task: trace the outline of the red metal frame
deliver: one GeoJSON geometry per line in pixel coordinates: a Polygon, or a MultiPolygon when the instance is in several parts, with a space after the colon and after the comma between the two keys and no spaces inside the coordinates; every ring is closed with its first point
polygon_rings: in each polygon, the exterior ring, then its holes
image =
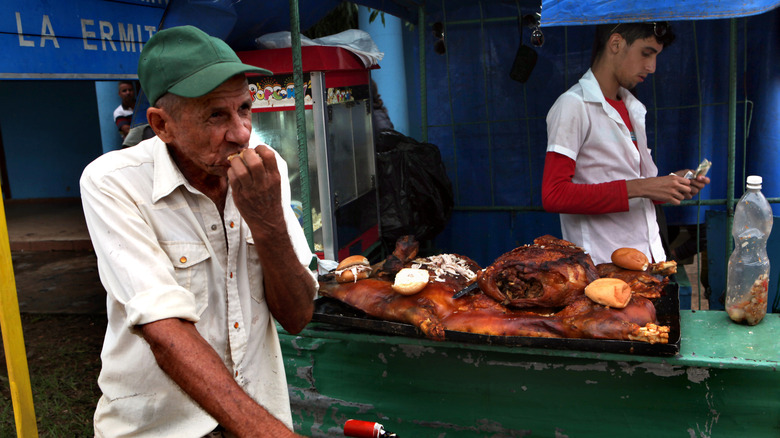
{"type": "MultiPolygon", "coordinates": [[[[365,71],[366,68],[357,56],[344,48],[332,46],[305,46],[301,48],[302,62],[302,68],[303,72],[322,71],[365,71]]],[[[274,75],[293,73],[292,52],[290,48],[243,51],[237,53],[242,62],[251,65],[262,67],[270,70],[274,75]]],[[[378,68],[377,65],[370,68],[378,68]]]]}

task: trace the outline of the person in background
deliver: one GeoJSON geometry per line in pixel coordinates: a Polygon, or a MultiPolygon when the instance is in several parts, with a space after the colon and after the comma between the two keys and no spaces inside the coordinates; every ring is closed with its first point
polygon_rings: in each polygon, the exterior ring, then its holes
{"type": "Polygon", "coordinates": [[[132,81],[120,81],[118,85],[118,93],[121,99],[121,104],[114,110],[113,115],[114,120],[119,132],[123,139],[126,137],[131,127],[136,97],[135,88],[132,81]]]}
{"type": "Polygon", "coordinates": [[[108,327],[101,355],[102,367],[98,382],[102,392],[94,417],[95,437],[295,437],[284,368],[275,320],[289,333],[298,333],[311,321],[317,287],[315,276],[308,267],[313,255],[291,208],[286,164],[276,152],[251,136],[251,99],[245,74],[272,74],[268,70],[243,64],[227,44],[189,25],[159,31],[144,45],[137,72],[151,104],[146,116],[156,136],[132,147],[103,154],[85,168],[80,183],[83,207],[107,298],[108,327]]]}
{"type": "Polygon", "coordinates": [[[542,185],[542,200],[545,211],[560,213],[562,237],[588,250],[595,264],[610,262],[612,252],[619,247],[633,247],[645,253],[652,262],[666,261],[654,204],[668,203],[675,205],[696,195],[710,181],[708,177],[684,178],[688,168],[661,177],[648,149],[645,125],[646,108],[630,91],[655,71],[658,55],[676,38],[667,22],[649,23],[622,23],[597,26],[591,67],[576,84],[557,99],[547,115],[548,142],[542,185]]]}

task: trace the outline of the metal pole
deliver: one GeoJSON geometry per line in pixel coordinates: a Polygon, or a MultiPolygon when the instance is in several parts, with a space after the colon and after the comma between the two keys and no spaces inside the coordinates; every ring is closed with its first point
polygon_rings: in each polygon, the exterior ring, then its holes
{"type": "Polygon", "coordinates": [[[295,91],[295,108],[298,148],[298,158],[302,199],[303,221],[303,229],[311,250],[314,251],[313,227],[312,223],[308,157],[307,132],[305,118],[305,106],[303,80],[300,30],[298,0],[289,0],[290,14],[291,42],[293,65],[293,76],[295,91]]]}
{"type": "Polygon", "coordinates": [[[38,434],[25,347],[24,342],[10,248],[3,198],[0,195],[0,326],[5,354],[17,434],[21,438],[37,438],[38,434]]]}
{"type": "MultiPolygon", "coordinates": [[[[733,249],[733,240],[730,234],[733,226],[734,209],[735,161],[736,137],[737,86],[737,20],[732,18],[730,23],[729,66],[729,89],[728,112],[728,145],[727,168],[727,197],[726,201],[727,211],[725,257],[726,265],[733,249]]],[[[728,272],[726,268],[724,272],[728,272]]]]}

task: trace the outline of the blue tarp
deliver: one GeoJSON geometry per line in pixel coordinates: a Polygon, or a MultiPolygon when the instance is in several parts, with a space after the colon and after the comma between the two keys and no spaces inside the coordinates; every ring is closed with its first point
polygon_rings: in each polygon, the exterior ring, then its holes
{"type": "Polygon", "coordinates": [[[608,0],[592,0],[588,1],[568,0],[543,0],[542,5],[542,13],[541,22],[542,26],[565,26],[598,24],[614,22],[658,21],[674,21],[744,17],[764,13],[780,6],[780,0],[742,0],[738,1],[716,0],[624,0],[620,1],[608,0]]]}

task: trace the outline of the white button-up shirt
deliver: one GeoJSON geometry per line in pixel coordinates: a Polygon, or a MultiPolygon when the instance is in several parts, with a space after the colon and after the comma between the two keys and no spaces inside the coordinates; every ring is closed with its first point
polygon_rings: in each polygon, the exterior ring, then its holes
{"type": "MultiPolygon", "coordinates": [[[[578,184],[597,184],[611,181],[655,177],[658,172],[648,147],[645,126],[646,107],[625,88],[619,88],[619,96],[625,103],[635,132],[637,144],[633,142],[628,128],[619,114],[606,100],[592,71],[588,71],[576,84],[558,98],[547,115],[548,139],[547,151],[562,154],[576,161],[576,169],[572,182],[578,184]]],[[[563,238],[588,250],[595,264],[610,262],[612,252],[619,247],[632,247],[641,251],[656,262],[666,260],[666,255],[663,249],[653,203],[648,198],[633,198],[628,200],[630,211],[595,215],[573,214],[560,214],[563,238]]]]}
{"type": "MultiPolygon", "coordinates": [[[[262,271],[250,232],[228,192],[223,219],[212,201],[189,184],[173,162],[164,143],[156,137],[128,149],[104,154],[85,168],[81,180],[81,193],[85,216],[96,253],[101,280],[107,292],[108,327],[101,356],[103,366],[98,381],[102,393],[94,417],[95,434],[99,437],[199,437],[214,429],[217,423],[170,379],[158,366],[148,345],[136,329],[137,325],[168,318],[179,318],[193,322],[201,335],[216,351],[241,387],[254,399],[292,429],[292,421],[284,368],[275,323],[265,302],[262,271]]],[[[291,208],[286,164],[277,153],[277,160],[282,179],[282,198],[288,230],[300,263],[308,267],[312,257],[307,241],[291,208]]]]}

